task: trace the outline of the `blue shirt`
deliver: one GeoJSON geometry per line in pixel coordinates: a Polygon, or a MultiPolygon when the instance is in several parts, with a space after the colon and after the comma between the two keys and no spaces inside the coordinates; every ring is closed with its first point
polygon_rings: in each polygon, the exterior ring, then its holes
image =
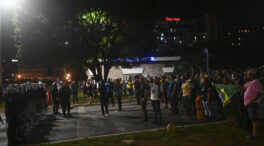
{"type": "Polygon", "coordinates": [[[106,93],[110,93],[111,91],[111,86],[109,82],[105,82],[106,89],[106,93]]]}
{"type": "Polygon", "coordinates": [[[168,92],[168,96],[172,96],[172,95],[174,88],[174,81],[172,81],[169,83],[168,92]]]}

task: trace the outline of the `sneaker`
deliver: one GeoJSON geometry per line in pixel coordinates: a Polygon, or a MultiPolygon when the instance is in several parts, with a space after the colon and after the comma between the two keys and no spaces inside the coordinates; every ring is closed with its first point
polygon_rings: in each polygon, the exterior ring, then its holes
{"type": "Polygon", "coordinates": [[[101,115],[100,118],[104,118],[105,116],[106,115],[101,115]]]}
{"type": "Polygon", "coordinates": [[[104,115],[107,117],[109,117],[109,114],[104,115]]]}

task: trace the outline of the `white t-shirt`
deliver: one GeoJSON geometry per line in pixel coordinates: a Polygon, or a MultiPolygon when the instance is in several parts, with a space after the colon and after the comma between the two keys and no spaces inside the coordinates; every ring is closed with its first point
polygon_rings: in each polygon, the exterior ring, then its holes
{"type": "Polygon", "coordinates": [[[158,96],[158,85],[157,85],[153,83],[150,84],[151,90],[151,100],[160,100],[158,96]]]}

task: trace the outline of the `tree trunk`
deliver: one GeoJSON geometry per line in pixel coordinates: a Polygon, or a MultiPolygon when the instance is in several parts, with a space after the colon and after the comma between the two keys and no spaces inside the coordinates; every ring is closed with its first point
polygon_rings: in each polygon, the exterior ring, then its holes
{"type": "Polygon", "coordinates": [[[109,72],[111,68],[111,65],[105,60],[107,59],[102,60],[105,62],[103,62],[104,66],[104,79],[107,80],[109,72]]]}

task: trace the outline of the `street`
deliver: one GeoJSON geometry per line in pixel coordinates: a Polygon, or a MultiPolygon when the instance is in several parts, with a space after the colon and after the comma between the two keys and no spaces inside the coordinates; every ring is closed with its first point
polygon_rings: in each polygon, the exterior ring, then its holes
{"type": "MultiPolygon", "coordinates": [[[[110,116],[105,118],[100,118],[101,111],[99,105],[84,106],[73,107],[72,112],[73,118],[65,118],[61,115],[57,116],[51,114],[51,110],[49,110],[47,116],[33,129],[31,134],[27,137],[26,144],[36,144],[40,143],[61,141],[66,140],[79,138],[83,138],[93,136],[98,136],[112,134],[152,129],[165,127],[169,123],[173,123],[177,125],[184,125],[202,123],[194,117],[187,119],[183,114],[183,109],[180,105],[180,115],[174,115],[170,114],[168,109],[164,109],[162,105],[162,125],[158,126],[151,123],[154,117],[154,114],[150,103],[148,104],[148,108],[149,122],[141,122],[141,114],[140,107],[134,102],[128,102],[123,105],[124,112],[117,112],[117,107],[113,107],[110,103],[109,112],[110,116]]],[[[4,132],[5,130],[2,128],[0,136],[0,145],[6,145],[7,141],[4,132]]]]}

